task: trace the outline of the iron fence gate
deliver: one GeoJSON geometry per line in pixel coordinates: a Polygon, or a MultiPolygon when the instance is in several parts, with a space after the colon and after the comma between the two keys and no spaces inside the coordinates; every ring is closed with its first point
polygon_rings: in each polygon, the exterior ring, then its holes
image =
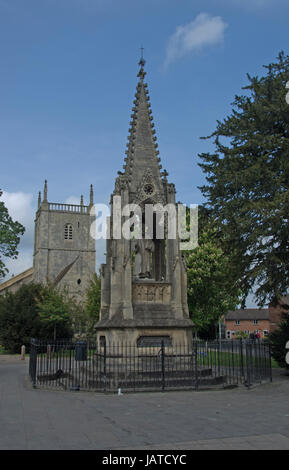
{"type": "Polygon", "coordinates": [[[125,343],[104,344],[100,346],[90,341],[74,341],[70,340],[44,341],[31,339],[29,371],[32,382],[35,387],[44,387],[61,388],[67,390],[89,390],[109,392],[120,390],[126,391],[182,389],[187,388],[196,390],[213,387],[225,387],[243,384],[248,387],[253,384],[272,380],[270,347],[268,343],[258,340],[227,340],[206,342],[197,340],[188,346],[180,345],[167,346],[162,342],[159,346],[139,347],[125,343]]]}

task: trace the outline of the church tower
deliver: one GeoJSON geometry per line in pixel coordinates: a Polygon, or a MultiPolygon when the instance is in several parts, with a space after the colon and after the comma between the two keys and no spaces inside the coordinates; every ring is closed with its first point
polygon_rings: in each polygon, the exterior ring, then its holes
{"type": "Polygon", "coordinates": [[[45,181],[43,196],[43,201],[39,192],[38,201],[38,209],[36,213],[35,224],[34,247],[33,276],[33,282],[49,283],[62,289],[67,289],[69,295],[80,301],[84,299],[85,293],[95,272],[95,241],[90,234],[90,228],[95,216],[90,214],[93,206],[93,187],[90,188],[90,205],[84,205],[83,196],[81,196],[79,205],[71,204],[54,203],[48,202],[48,196],[47,181],[45,181]]]}
{"type": "Polygon", "coordinates": [[[189,318],[186,287],[186,271],[180,248],[178,233],[174,238],[168,237],[168,212],[161,217],[154,210],[159,205],[164,208],[176,209],[175,186],[167,180],[168,172],[162,171],[149,97],[148,87],[144,80],[146,73],[144,69],[145,62],[142,57],[139,63],[138,82],[132,112],[125,160],[123,172],[119,172],[115,182],[115,188],[111,198],[111,215],[108,222],[110,236],[107,240],[106,264],[102,265],[102,278],[100,321],[97,325],[97,336],[100,341],[127,341],[138,346],[159,345],[162,340],[167,344],[188,344],[192,338],[193,323],[189,318]],[[124,227],[133,212],[135,224],[131,227],[131,237],[125,236],[123,230],[117,234],[117,227],[124,227]],[[152,223],[147,223],[148,218],[152,223]]]}

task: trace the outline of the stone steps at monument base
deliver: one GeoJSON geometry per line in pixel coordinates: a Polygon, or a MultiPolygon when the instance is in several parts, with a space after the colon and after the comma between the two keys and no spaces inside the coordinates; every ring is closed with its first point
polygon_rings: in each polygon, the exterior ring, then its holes
{"type": "MultiPolygon", "coordinates": [[[[165,380],[165,389],[167,390],[171,389],[196,388],[209,388],[213,386],[218,386],[222,389],[226,384],[227,376],[220,376],[212,378],[201,378],[196,381],[192,378],[185,377],[176,379],[177,378],[170,379],[166,377],[165,380]]],[[[158,379],[144,378],[141,380],[106,380],[105,387],[107,391],[111,391],[120,389],[124,391],[145,390],[152,389],[150,390],[162,389],[163,385],[163,382],[161,378],[158,379]]],[[[89,388],[100,389],[104,387],[104,381],[87,380],[87,384],[89,388]]]]}
{"type": "MultiPolygon", "coordinates": [[[[122,377],[116,374],[109,374],[105,376],[101,374],[97,377],[87,374],[86,371],[80,372],[76,374],[63,373],[59,378],[55,376],[43,376],[44,385],[49,387],[61,388],[66,390],[79,391],[79,390],[104,391],[115,393],[120,389],[125,392],[148,391],[157,391],[162,390],[164,385],[164,390],[178,390],[182,389],[197,390],[230,388],[238,386],[236,382],[226,375],[219,375],[215,376],[198,374],[197,376],[191,374],[183,375],[175,375],[165,374],[164,379],[160,372],[154,376],[145,374],[143,375],[134,374],[122,377]]],[[[43,383],[39,376],[37,383],[43,383]]]]}
{"type": "MultiPolygon", "coordinates": [[[[124,367],[122,368],[118,366],[114,368],[107,368],[106,375],[107,379],[117,377],[121,380],[129,378],[134,379],[139,378],[152,377],[156,377],[161,376],[162,372],[161,367],[153,369],[146,370],[134,369],[133,366],[129,367],[124,367]]],[[[180,378],[205,377],[212,376],[213,370],[210,368],[197,369],[197,373],[194,369],[184,368],[186,369],[170,370],[165,369],[165,376],[169,378],[180,378]]],[[[96,369],[87,368],[84,366],[80,368],[80,372],[86,376],[94,379],[97,373],[96,369]]],[[[98,372],[101,377],[103,377],[103,369],[98,372]]]]}

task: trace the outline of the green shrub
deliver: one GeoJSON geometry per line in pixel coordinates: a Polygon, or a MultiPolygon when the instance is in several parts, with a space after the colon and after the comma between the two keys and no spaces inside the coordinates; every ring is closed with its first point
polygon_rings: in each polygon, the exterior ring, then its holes
{"type": "Polygon", "coordinates": [[[29,351],[30,341],[32,337],[43,339],[48,339],[53,337],[57,328],[57,338],[66,338],[72,336],[70,320],[68,314],[68,306],[65,297],[54,289],[48,286],[30,283],[22,286],[18,289],[16,293],[7,293],[0,297],[0,343],[5,350],[10,353],[19,353],[22,345],[26,345],[26,351],[29,351]],[[48,312],[51,307],[53,313],[58,309],[60,313],[56,322],[52,320],[48,321],[49,316],[48,312]],[[46,318],[43,311],[47,313],[46,318]],[[66,315],[62,315],[64,311],[66,315]]]}
{"type": "Polygon", "coordinates": [[[286,363],[285,358],[287,352],[285,348],[287,341],[289,341],[289,314],[285,313],[282,317],[282,321],[279,324],[277,329],[273,332],[269,334],[268,339],[270,343],[271,347],[272,355],[274,359],[280,367],[289,369],[289,364],[286,363]]]}

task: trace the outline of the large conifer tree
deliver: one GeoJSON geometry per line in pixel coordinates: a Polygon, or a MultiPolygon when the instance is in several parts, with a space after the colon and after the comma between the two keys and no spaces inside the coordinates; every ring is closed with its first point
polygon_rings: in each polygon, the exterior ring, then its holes
{"type": "Polygon", "coordinates": [[[206,175],[207,184],[200,188],[207,201],[207,206],[216,222],[216,226],[223,241],[223,249],[225,253],[230,254],[234,270],[234,277],[240,281],[240,285],[245,297],[255,287],[256,297],[260,305],[269,300],[274,300],[289,290],[289,131],[289,107],[286,101],[286,85],[289,80],[289,57],[282,52],[278,56],[276,62],[265,66],[266,72],[262,77],[248,75],[249,84],[244,88],[245,94],[234,98],[232,113],[221,122],[217,121],[217,128],[209,138],[213,138],[216,150],[214,154],[206,153],[199,155],[202,161],[200,165],[206,175]]]}

